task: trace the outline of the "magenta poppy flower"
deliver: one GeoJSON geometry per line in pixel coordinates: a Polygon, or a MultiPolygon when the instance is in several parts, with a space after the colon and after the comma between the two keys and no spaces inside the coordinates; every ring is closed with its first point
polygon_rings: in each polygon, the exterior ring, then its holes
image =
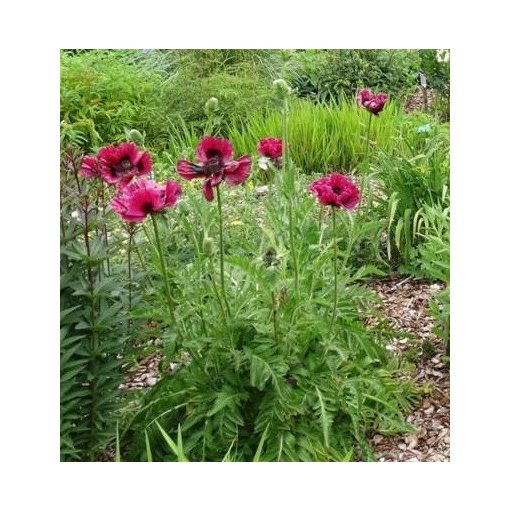
{"type": "Polygon", "coordinates": [[[205,198],[209,201],[214,200],[214,187],[218,186],[224,180],[231,185],[236,185],[244,182],[250,173],[251,163],[250,156],[244,155],[233,161],[233,148],[230,142],[226,139],[209,136],[201,138],[196,151],[196,155],[197,165],[186,160],[179,160],[177,164],[177,171],[181,177],[187,180],[199,178],[205,179],[203,187],[203,191],[205,198]]]}
{"type": "Polygon", "coordinates": [[[90,156],[84,156],[80,170],[80,174],[83,178],[87,179],[100,178],[101,174],[99,168],[98,160],[94,157],[90,156]]]}
{"type": "Polygon", "coordinates": [[[360,200],[360,192],[358,187],[349,179],[345,176],[339,173],[332,173],[331,175],[319,179],[313,182],[309,186],[309,190],[318,200],[322,205],[330,205],[334,207],[350,210],[354,209],[360,200]]]}
{"type": "Polygon", "coordinates": [[[283,151],[283,140],[276,138],[263,138],[265,139],[260,139],[257,148],[258,153],[262,156],[275,160],[281,158],[283,151]]]}
{"type": "Polygon", "coordinates": [[[125,142],[116,147],[112,145],[102,148],[98,154],[99,167],[103,180],[109,184],[114,184],[123,186],[130,182],[133,178],[147,175],[152,170],[152,161],[148,152],[142,151],[133,143],[125,142]]]}
{"type": "Polygon", "coordinates": [[[359,106],[366,109],[375,115],[378,115],[383,109],[388,99],[388,95],[385,93],[381,93],[375,94],[369,89],[362,89],[358,94],[357,98],[357,102],[359,106]]]}
{"type": "Polygon", "coordinates": [[[153,181],[142,179],[138,179],[117,190],[117,192],[111,202],[111,207],[120,215],[123,220],[133,223],[140,223],[150,214],[159,212],[168,207],[173,207],[176,203],[178,198],[181,193],[181,187],[179,183],[171,180],[167,181],[166,185],[161,185],[153,181]]]}

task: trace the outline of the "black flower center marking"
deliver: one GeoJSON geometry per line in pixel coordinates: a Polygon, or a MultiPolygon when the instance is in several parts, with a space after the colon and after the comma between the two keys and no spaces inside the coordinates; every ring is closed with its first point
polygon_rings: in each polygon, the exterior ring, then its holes
{"type": "Polygon", "coordinates": [[[153,206],[152,202],[146,202],[141,205],[141,210],[146,214],[153,212],[153,206]]]}
{"type": "Polygon", "coordinates": [[[121,161],[120,164],[121,171],[123,171],[125,172],[131,169],[132,165],[129,159],[125,159],[121,161]]]}

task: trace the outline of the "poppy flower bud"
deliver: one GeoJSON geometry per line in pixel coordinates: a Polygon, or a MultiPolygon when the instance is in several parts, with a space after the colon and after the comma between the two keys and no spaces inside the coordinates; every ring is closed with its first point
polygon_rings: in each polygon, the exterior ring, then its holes
{"type": "Polygon", "coordinates": [[[292,90],[284,79],[277,79],[273,81],[273,88],[278,97],[282,98],[282,99],[286,97],[290,94],[292,90]]]}
{"type": "Polygon", "coordinates": [[[214,241],[211,237],[205,236],[203,240],[203,251],[206,257],[212,257],[214,250],[214,241]]]}
{"type": "Polygon", "coordinates": [[[205,106],[205,112],[207,116],[211,116],[217,111],[219,107],[218,103],[218,99],[214,97],[211,97],[206,101],[205,106]]]}
{"type": "Polygon", "coordinates": [[[129,140],[136,144],[140,146],[144,146],[144,137],[138,130],[134,129],[133,129],[128,132],[128,136],[129,140]]]}

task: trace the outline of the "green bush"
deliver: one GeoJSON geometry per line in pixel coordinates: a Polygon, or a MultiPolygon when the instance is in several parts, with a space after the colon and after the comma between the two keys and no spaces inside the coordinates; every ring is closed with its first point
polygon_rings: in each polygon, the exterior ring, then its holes
{"type": "Polygon", "coordinates": [[[422,212],[427,205],[440,204],[441,211],[449,206],[449,150],[448,139],[440,128],[436,127],[416,138],[410,137],[398,152],[390,153],[381,150],[377,161],[375,178],[379,183],[379,217],[385,218],[385,239],[387,259],[394,265],[403,264],[409,269],[414,257],[414,249],[422,240],[416,233],[416,225],[422,212]]]}
{"type": "Polygon", "coordinates": [[[247,74],[231,74],[227,72],[222,72],[203,77],[194,76],[187,68],[168,84],[162,93],[161,100],[165,103],[168,113],[168,120],[178,122],[177,117],[182,118],[189,127],[203,130],[207,119],[204,109],[205,102],[211,97],[216,97],[219,101],[219,126],[220,132],[225,132],[228,126],[239,124],[242,120],[246,121],[250,117],[267,108],[271,101],[271,80],[264,81],[259,77],[247,74]]]}
{"type": "Polygon", "coordinates": [[[450,83],[450,55],[449,50],[424,49],[420,50],[421,69],[425,74],[427,78],[427,82],[428,86],[436,91],[437,95],[432,104],[433,111],[437,113],[442,120],[449,121],[450,83]]]}
{"type": "Polygon", "coordinates": [[[353,95],[361,88],[366,87],[379,91],[384,91],[394,98],[403,98],[416,87],[420,65],[420,58],[417,50],[353,50],[308,50],[295,52],[293,60],[287,66],[287,75],[292,85],[297,91],[298,96],[318,100],[325,100],[338,99],[344,94],[353,95]]]}
{"type": "Polygon", "coordinates": [[[158,73],[138,68],[124,61],[120,53],[105,51],[91,51],[73,55],[63,51],[61,57],[61,144],[73,143],[83,148],[85,153],[102,144],[112,143],[124,138],[124,128],[134,128],[147,133],[147,139],[156,146],[164,127],[165,104],[161,101],[161,92],[166,83],[158,73]]]}
{"type": "Polygon", "coordinates": [[[205,103],[211,96],[219,98],[221,114],[217,128],[225,132],[227,126],[269,106],[271,97],[270,77],[252,63],[240,60],[229,65],[219,65],[213,57],[206,60],[211,66],[208,72],[198,73],[200,50],[184,54],[155,51],[144,54],[137,50],[121,50],[117,51],[92,51],[73,53],[63,52],[61,56],[61,141],[63,145],[71,143],[80,147],[87,152],[102,144],[118,142],[125,139],[124,129],[135,128],[145,133],[148,147],[157,153],[171,143],[169,139],[173,133],[169,124],[185,122],[188,128],[196,128],[198,132],[204,132],[206,124],[205,103]]]}

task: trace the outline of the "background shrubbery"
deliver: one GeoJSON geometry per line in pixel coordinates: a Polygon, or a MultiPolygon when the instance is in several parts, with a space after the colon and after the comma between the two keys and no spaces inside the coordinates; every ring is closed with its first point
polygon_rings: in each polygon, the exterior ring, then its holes
{"type": "Polygon", "coordinates": [[[288,64],[286,70],[287,74],[299,97],[310,98],[317,100],[337,100],[345,95],[352,96],[361,88],[369,86],[374,89],[386,91],[392,97],[401,99],[414,91],[421,62],[419,52],[415,50],[297,50],[288,64]]]}

